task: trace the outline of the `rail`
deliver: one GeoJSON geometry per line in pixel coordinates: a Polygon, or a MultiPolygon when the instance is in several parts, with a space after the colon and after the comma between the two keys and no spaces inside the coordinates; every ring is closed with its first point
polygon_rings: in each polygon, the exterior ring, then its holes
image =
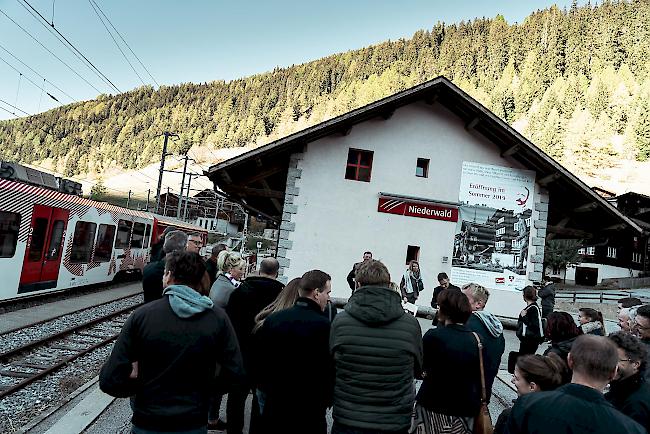
{"type": "MultiPolygon", "coordinates": [[[[592,301],[601,303],[608,302],[615,302],[622,298],[633,296],[631,292],[623,291],[578,291],[557,291],[555,295],[556,300],[569,300],[574,303],[578,301],[592,301]]],[[[650,297],[637,297],[644,303],[650,303],[650,297]]]]}
{"type": "Polygon", "coordinates": [[[114,311],[109,314],[69,328],[55,334],[30,342],[19,347],[0,354],[0,361],[12,360],[3,365],[0,377],[18,379],[11,384],[0,385],[0,399],[18,391],[32,383],[62,368],[72,361],[101,347],[108,344],[117,338],[126,318],[120,319],[120,317],[137,308],[139,304],[114,311]],[[21,358],[21,354],[28,352],[25,356],[21,358]]]}

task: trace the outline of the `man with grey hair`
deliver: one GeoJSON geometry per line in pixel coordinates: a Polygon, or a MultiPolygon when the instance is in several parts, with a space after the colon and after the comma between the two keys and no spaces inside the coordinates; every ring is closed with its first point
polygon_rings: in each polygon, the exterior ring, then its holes
{"type": "Polygon", "coordinates": [[[165,258],[168,253],[175,252],[181,252],[185,251],[188,238],[187,234],[179,230],[175,230],[166,233],[163,248],[163,255],[160,260],[151,262],[144,268],[142,273],[143,277],[142,282],[145,303],[156,300],[162,297],[163,285],[162,281],[165,269],[165,258]]]}
{"type": "Polygon", "coordinates": [[[479,335],[483,348],[485,378],[487,399],[490,401],[492,385],[500,367],[501,359],[505,349],[505,339],[503,333],[503,326],[499,320],[492,314],[484,310],[490,294],[488,290],[484,287],[474,283],[470,283],[462,286],[461,291],[467,296],[473,312],[465,325],[470,331],[475,332],[479,335]]]}
{"type": "Polygon", "coordinates": [[[570,384],[566,384],[552,391],[525,394],[516,400],[509,416],[505,431],[509,434],[540,433],[569,434],[609,434],[618,433],[639,434],[646,433],[645,428],[613,407],[604,397],[602,391],[609,382],[616,377],[620,354],[615,343],[608,338],[591,335],[581,335],[575,341],[568,356],[568,366],[572,371],[572,379],[570,384]]]}

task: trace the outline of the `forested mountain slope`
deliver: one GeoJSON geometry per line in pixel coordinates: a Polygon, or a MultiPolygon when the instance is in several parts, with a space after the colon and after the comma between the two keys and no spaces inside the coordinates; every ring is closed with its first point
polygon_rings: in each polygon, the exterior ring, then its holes
{"type": "Polygon", "coordinates": [[[161,131],[179,132],[181,139],[171,144],[175,152],[191,146],[237,147],[252,143],[265,143],[443,74],[578,174],[593,175],[623,159],[643,161],[650,158],[650,0],[603,2],[564,10],[554,7],[533,13],[520,24],[509,24],[500,16],[452,24],[437,23],[432,29],[416,32],[411,39],[384,42],[377,45],[233,81],[163,86],[157,90],[145,87],[115,96],[102,95],[94,100],[73,104],[28,118],[0,122],[0,157],[29,163],[47,160],[67,175],[101,172],[107,167],[139,168],[159,159],[162,145],[161,131]]]}

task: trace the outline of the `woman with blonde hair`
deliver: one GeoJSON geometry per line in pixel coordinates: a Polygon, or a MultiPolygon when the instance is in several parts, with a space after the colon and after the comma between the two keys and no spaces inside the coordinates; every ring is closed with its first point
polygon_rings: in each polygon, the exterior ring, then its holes
{"type": "Polygon", "coordinates": [[[255,318],[255,325],[253,331],[254,334],[263,324],[265,319],[270,315],[281,310],[283,310],[293,306],[298,298],[299,297],[298,293],[300,278],[295,278],[290,281],[278,295],[275,300],[262,310],[255,318]]]}
{"type": "Polygon", "coordinates": [[[223,251],[219,253],[217,261],[218,273],[217,278],[211,288],[209,295],[215,305],[223,308],[227,307],[230,296],[235,289],[239,285],[244,273],[245,266],[245,262],[237,252],[223,251]]]}

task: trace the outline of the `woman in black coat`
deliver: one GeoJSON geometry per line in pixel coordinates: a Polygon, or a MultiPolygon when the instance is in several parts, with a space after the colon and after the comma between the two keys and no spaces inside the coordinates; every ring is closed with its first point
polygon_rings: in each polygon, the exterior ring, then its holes
{"type": "Polygon", "coordinates": [[[543,330],[541,316],[541,311],[536,303],[537,299],[536,289],[532,286],[526,286],[523,290],[523,297],[527,305],[521,312],[518,319],[517,336],[520,341],[519,355],[531,354],[535,354],[540,344],[543,340],[543,330]]]}
{"type": "Polygon", "coordinates": [[[423,352],[424,356],[423,371],[424,380],[416,399],[416,425],[419,421],[418,433],[435,433],[434,424],[442,414],[448,423],[456,425],[462,430],[471,432],[472,421],[481,407],[481,385],[478,344],[474,335],[464,324],[471,314],[471,307],[467,298],[461,291],[453,289],[445,289],[438,295],[439,315],[439,326],[428,331],[423,338],[423,352]]]}

